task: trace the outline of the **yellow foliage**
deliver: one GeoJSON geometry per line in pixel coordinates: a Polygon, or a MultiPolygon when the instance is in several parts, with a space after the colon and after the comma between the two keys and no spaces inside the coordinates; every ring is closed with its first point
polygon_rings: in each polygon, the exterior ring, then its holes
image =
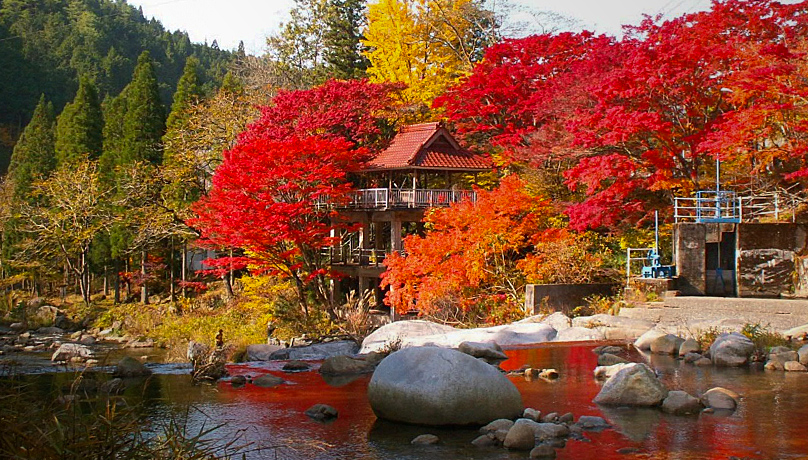
{"type": "Polygon", "coordinates": [[[367,72],[373,82],[404,82],[407,86],[400,96],[405,104],[411,106],[430,107],[434,98],[443,93],[447,86],[470,72],[476,59],[481,55],[481,50],[495,40],[493,13],[482,9],[479,2],[472,0],[380,0],[368,6],[368,28],[365,34],[364,44],[369,49],[365,54],[372,64],[367,72]]]}

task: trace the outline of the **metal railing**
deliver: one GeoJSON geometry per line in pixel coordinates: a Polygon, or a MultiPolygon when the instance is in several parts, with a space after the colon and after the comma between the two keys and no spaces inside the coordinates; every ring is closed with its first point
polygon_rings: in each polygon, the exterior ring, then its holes
{"type": "Polygon", "coordinates": [[[635,274],[639,274],[638,272],[632,273],[632,262],[642,262],[641,267],[642,267],[649,263],[649,255],[655,248],[627,248],[626,269],[626,287],[630,286],[632,276],[635,274]],[[635,253],[642,253],[642,256],[634,256],[635,253]]]}
{"type": "MultiPolygon", "coordinates": [[[[433,189],[403,189],[397,190],[385,188],[372,188],[370,189],[361,189],[351,193],[347,203],[336,206],[343,209],[379,209],[412,208],[447,207],[454,203],[476,200],[476,192],[467,190],[433,189]]],[[[321,205],[325,205],[326,201],[322,201],[321,205]]]]}
{"type": "Polygon", "coordinates": [[[720,191],[700,191],[696,193],[696,197],[690,197],[686,198],[678,197],[675,200],[675,220],[677,223],[681,221],[706,222],[740,222],[742,213],[740,203],[734,191],[720,191]]]}
{"type": "MultiPolygon", "coordinates": [[[[785,210],[789,209],[788,203],[776,192],[761,195],[749,196],[737,196],[734,191],[698,191],[695,197],[684,198],[680,197],[675,198],[675,222],[690,222],[707,223],[712,222],[727,223],[754,222],[764,220],[778,221],[787,214],[785,210]]],[[[793,220],[795,216],[792,211],[791,218],[793,220]]],[[[792,210],[795,206],[791,203],[792,210]]]]}

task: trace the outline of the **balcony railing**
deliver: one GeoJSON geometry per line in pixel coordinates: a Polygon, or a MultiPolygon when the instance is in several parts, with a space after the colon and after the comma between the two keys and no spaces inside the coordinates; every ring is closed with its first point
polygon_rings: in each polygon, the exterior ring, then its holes
{"type": "MultiPolygon", "coordinates": [[[[348,265],[371,266],[380,267],[389,253],[383,249],[365,249],[352,247],[347,244],[337,247],[323,248],[323,255],[329,258],[331,264],[348,265]]],[[[398,252],[403,255],[403,250],[398,252]]]]}
{"type": "Polygon", "coordinates": [[[476,192],[467,190],[433,189],[410,189],[396,190],[385,188],[360,189],[351,194],[349,202],[338,207],[345,209],[356,209],[375,210],[416,208],[447,207],[454,203],[476,200],[476,192]]]}

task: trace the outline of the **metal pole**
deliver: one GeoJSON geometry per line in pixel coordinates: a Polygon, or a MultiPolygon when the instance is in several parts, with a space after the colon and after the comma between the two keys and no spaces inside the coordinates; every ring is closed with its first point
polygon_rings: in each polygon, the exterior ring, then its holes
{"type": "Polygon", "coordinates": [[[659,210],[655,211],[655,247],[654,249],[657,256],[659,256],[659,242],[658,221],[658,211],[659,210]]]}

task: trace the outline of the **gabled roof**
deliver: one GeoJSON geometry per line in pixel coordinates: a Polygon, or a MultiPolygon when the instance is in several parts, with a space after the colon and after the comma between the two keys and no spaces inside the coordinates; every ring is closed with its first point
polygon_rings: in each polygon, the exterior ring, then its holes
{"type": "Polygon", "coordinates": [[[377,155],[369,164],[368,171],[398,170],[412,170],[416,169],[427,170],[483,171],[492,169],[493,165],[490,158],[486,155],[477,154],[462,148],[445,128],[439,122],[434,122],[404,126],[392,141],[389,147],[377,155]]]}

